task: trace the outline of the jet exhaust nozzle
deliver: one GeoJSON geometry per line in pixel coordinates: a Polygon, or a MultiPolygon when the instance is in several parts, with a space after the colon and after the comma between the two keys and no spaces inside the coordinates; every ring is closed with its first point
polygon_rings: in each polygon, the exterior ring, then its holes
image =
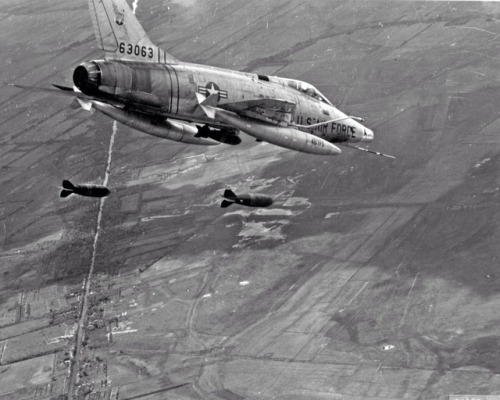
{"type": "Polygon", "coordinates": [[[86,94],[95,92],[99,86],[101,82],[101,71],[97,63],[93,62],[84,62],[75,68],[73,75],[73,81],[76,87],[86,94]]]}

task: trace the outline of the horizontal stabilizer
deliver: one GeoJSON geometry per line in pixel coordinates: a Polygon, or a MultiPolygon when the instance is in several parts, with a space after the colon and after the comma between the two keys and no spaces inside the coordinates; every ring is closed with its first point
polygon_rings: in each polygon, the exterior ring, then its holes
{"type": "Polygon", "coordinates": [[[97,97],[89,96],[84,94],[75,87],[71,88],[61,85],[53,84],[54,88],[48,88],[33,86],[29,86],[17,84],[9,83],[8,86],[12,86],[20,89],[41,92],[49,93],[58,95],[69,96],[75,97],[79,105],[73,104],[72,103],[70,107],[73,109],[81,107],[88,111],[91,111],[93,101],[103,101],[112,106],[118,108],[124,108],[124,104],[115,100],[111,97],[107,96],[103,97],[97,97]]]}
{"type": "Polygon", "coordinates": [[[71,96],[75,96],[75,94],[73,90],[69,91],[65,89],[62,89],[62,85],[61,87],[55,85],[53,85],[59,89],[52,88],[48,88],[32,86],[23,85],[10,83],[9,86],[12,86],[20,89],[27,90],[33,90],[33,91],[49,93],[62,95],[71,96]]]}
{"type": "Polygon", "coordinates": [[[52,84],[52,86],[63,91],[68,91],[72,93],[74,92],[74,91],[73,87],[69,87],[56,84],[52,84]]]}
{"type": "Polygon", "coordinates": [[[60,194],[60,197],[63,198],[67,197],[73,193],[72,191],[64,190],[62,190],[60,194]]]}
{"type": "Polygon", "coordinates": [[[74,190],[75,188],[75,186],[68,180],[63,180],[62,185],[63,188],[69,190],[74,190]]]}
{"type": "Polygon", "coordinates": [[[226,200],[223,200],[221,204],[221,208],[226,208],[230,206],[230,205],[234,203],[226,200]]]}

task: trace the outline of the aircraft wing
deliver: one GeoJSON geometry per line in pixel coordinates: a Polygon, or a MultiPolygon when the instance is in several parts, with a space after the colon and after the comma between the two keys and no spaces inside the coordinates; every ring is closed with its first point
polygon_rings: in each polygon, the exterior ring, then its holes
{"type": "Polygon", "coordinates": [[[292,112],[295,110],[296,104],[284,100],[265,98],[260,99],[244,101],[228,103],[224,104],[224,108],[230,108],[231,110],[236,112],[239,111],[241,112],[249,110],[254,110],[260,108],[266,109],[274,111],[288,112],[292,112]]]}
{"type": "Polygon", "coordinates": [[[292,120],[292,116],[296,108],[296,104],[285,100],[263,98],[259,99],[221,104],[219,106],[227,110],[232,111],[239,115],[244,117],[253,118],[268,122],[275,123],[283,122],[290,123],[292,120]]]}
{"type": "MultiPolygon", "coordinates": [[[[200,108],[208,118],[222,122],[249,135],[254,137],[260,141],[265,141],[286,148],[312,154],[333,155],[340,154],[341,150],[330,142],[306,132],[301,131],[292,127],[267,121],[256,121],[263,118],[249,118],[233,111],[221,107],[217,107],[218,94],[212,94],[205,98],[201,93],[196,93],[200,108]]],[[[281,106],[286,107],[283,103],[281,106]]]]}
{"type": "Polygon", "coordinates": [[[70,97],[75,97],[76,93],[74,92],[72,88],[67,87],[58,85],[53,85],[58,89],[41,87],[23,85],[11,83],[8,84],[8,86],[11,86],[19,88],[25,90],[31,90],[39,92],[53,93],[61,95],[72,96],[70,97]]]}

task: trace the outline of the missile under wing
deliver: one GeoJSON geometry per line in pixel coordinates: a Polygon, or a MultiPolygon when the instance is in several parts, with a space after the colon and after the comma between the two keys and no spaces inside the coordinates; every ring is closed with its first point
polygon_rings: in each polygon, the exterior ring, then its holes
{"type": "Polygon", "coordinates": [[[75,194],[88,197],[105,197],[110,194],[110,190],[104,186],[90,185],[77,185],[72,183],[68,180],[63,180],[62,185],[63,189],[60,194],[60,197],[64,198],[70,196],[71,194],[75,194]]]}
{"type": "Polygon", "coordinates": [[[249,193],[237,195],[230,189],[226,189],[223,195],[224,199],[221,204],[221,208],[226,208],[235,203],[238,204],[250,207],[267,207],[273,204],[273,200],[270,196],[262,194],[253,193],[249,193]]]}

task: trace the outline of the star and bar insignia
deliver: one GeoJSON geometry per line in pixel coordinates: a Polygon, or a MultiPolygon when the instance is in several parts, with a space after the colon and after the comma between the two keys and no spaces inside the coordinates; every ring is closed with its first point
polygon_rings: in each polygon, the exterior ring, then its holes
{"type": "Polygon", "coordinates": [[[209,95],[217,93],[218,97],[219,101],[221,98],[227,99],[228,95],[226,90],[220,90],[219,86],[215,83],[214,82],[210,82],[203,86],[198,86],[198,91],[199,93],[208,97],[209,95]]]}

